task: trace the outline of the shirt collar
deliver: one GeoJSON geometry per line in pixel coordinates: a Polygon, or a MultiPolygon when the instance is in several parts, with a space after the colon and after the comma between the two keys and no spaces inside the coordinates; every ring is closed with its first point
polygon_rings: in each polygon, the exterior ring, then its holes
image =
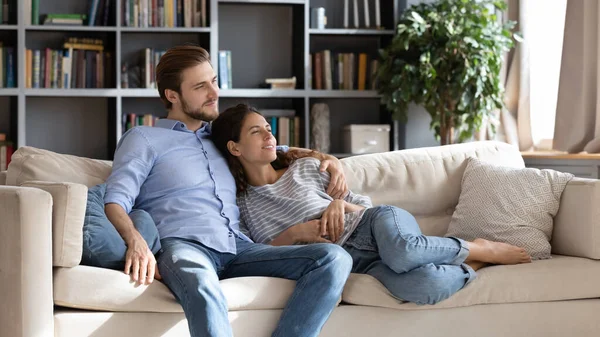
{"type": "MultiPolygon", "coordinates": [[[[184,123],[177,120],[163,118],[158,120],[155,125],[155,127],[160,127],[173,130],[180,131],[184,131],[191,132],[184,123]]],[[[197,132],[206,133],[211,134],[211,123],[204,122],[203,125],[197,132]]]]}

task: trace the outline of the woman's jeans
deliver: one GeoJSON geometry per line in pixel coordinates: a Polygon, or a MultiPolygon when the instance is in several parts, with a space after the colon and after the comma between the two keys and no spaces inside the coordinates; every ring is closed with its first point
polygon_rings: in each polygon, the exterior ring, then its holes
{"type": "Polygon", "coordinates": [[[419,304],[434,304],[449,297],[461,289],[476,277],[475,271],[464,262],[469,253],[465,241],[457,238],[426,236],[422,234],[414,217],[405,210],[392,206],[385,205],[371,208],[366,210],[357,228],[348,240],[343,246],[353,258],[353,273],[369,274],[377,279],[398,299],[419,304]]]}

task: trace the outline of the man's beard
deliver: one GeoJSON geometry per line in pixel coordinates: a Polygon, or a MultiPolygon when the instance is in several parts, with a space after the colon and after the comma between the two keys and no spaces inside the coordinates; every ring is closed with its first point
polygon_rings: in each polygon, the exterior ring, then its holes
{"type": "Polygon", "coordinates": [[[202,121],[210,122],[216,118],[216,117],[209,113],[205,112],[202,108],[193,109],[188,105],[186,100],[182,98],[181,102],[182,104],[182,109],[183,113],[184,113],[191,118],[202,121]]]}

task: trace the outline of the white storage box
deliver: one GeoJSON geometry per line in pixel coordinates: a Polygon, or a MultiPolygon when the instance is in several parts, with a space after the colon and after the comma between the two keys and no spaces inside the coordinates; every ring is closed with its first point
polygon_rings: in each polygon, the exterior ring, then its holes
{"type": "Polygon", "coordinates": [[[354,124],[344,126],[344,150],[346,153],[359,154],[385,152],[390,151],[389,138],[390,126],[386,124],[354,124]]]}

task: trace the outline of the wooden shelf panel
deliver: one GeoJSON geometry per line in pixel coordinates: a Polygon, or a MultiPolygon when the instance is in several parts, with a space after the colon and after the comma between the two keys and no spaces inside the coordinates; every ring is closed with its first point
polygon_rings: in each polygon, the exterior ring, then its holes
{"type": "Polygon", "coordinates": [[[299,89],[292,90],[280,89],[227,89],[225,90],[220,90],[219,95],[220,97],[224,97],[255,98],[268,98],[272,97],[291,98],[301,98],[306,96],[306,91],[299,89]]]}
{"type": "Polygon", "coordinates": [[[279,4],[283,5],[294,4],[306,4],[308,0],[218,0],[219,3],[225,3],[223,4],[229,3],[250,4],[279,4]]]}
{"type": "Polygon", "coordinates": [[[309,29],[309,34],[320,35],[394,35],[394,31],[392,30],[365,29],[309,29]]]}
{"type": "Polygon", "coordinates": [[[122,32],[133,33],[210,33],[211,30],[210,27],[194,27],[190,28],[180,27],[175,28],[165,27],[149,27],[145,28],[139,27],[121,27],[118,29],[122,32]]]}
{"type": "Polygon", "coordinates": [[[116,32],[118,27],[110,26],[71,26],[49,25],[31,25],[24,28],[28,31],[69,31],[76,32],[80,31],[93,32],[116,32]]]}
{"type": "Polygon", "coordinates": [[[25,96],[52,97],[117,97],[120,89],[58,89],[42,88],[38,89],[34,88],[32,89],[25,89],[25,96]]]}
{"type": "Polygon", "coordinates": [[[18,95],[19,91],[19,89],[17,88],[0,88],[0,96],[14,96],[18,95]]]}
{"type": "Polygon", "coordinates": [[[311,98],[379,98],[381,97],[376,90],[308,90],[308,96],[311,98]]]}

